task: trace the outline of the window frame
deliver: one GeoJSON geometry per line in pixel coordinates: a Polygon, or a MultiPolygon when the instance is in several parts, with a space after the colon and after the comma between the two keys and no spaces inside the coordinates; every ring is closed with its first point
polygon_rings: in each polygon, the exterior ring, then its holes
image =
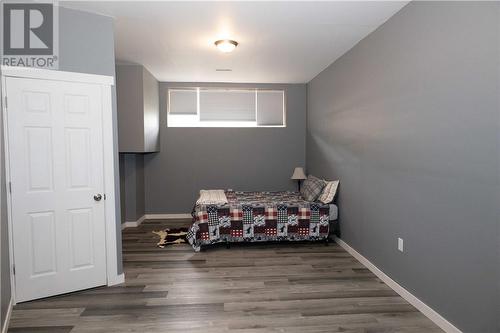
{"type": "Polygon", "coordinates": [[[178,87],[167,87],[167,127],[178,128],[286,128],[287,126],[286,120],[287,120],[286,90],[277,88],[249,88],[234,86],[236,87],[184,86],[178,87]],[[200,120],[200,91],[204,90],[237,91],[250,91],[255,93],[255,121],[240,121],[218,120],[200,120]],[[282,93],[283,99],[282,103],[283,107],[282,113],[283,117],[283,125],[258,125],[258,91],[278,92],[282,93]],[[196,90],[196,103],[197,107],[196,114],[182,114],[170,113],[171,108],[170,101],[170,93],[177,90],[179,91],[196,90]],[[173,121],[176,125],[172,124],[173,121]]]}

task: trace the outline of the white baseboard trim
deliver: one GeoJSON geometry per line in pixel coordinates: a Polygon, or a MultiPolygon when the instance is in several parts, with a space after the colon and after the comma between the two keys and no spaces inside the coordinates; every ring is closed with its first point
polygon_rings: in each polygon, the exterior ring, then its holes
{"type": "Polygon", "coordinates": [[[137,227],[141,225],[144,221],[146,219],[146,215],[142,215],[137,221],[129,221],[122,223],[121,227],[122,229],[122,230],[129,227],[137,227]]]}
{"type": "Polygon", "coordinates": [[[192,218],[191,214],[187,213],[182,213],[180,214],[146,214],[146,219],[190,219],[192,218]]]}
{"type": "Polygon", "coordinates": [[[126,228],[133,227],[137,227],[141,225],[145,220],[155,220],[161,219],[165,220],[172,219],[190,219],[192,218],[191,214],[187,213],[181,213],[179,214],[146,214],[141,217],[136,221],[128,221],[121,224],[121,228],[122,230],[126,228]]]}
{"type": "Polygon", "coordinates": [[[13,298],[11,298],[9,302],[9,303],[5,318],[1,332],[3,333],[7,333],[9,326],[11,316],[13,308],[13,298]]]}
{"type": "Polygon", "coordinates": [[[108,281],[108,286],[112,286],[124,283],[125,281],[125,274],[123,273],[108,281]]]}
{"type": "Polygon", "coordinates": [[[437,312],[430,307],[408,291],[374,265],[366,258],[341,239],[337,237],[334,237],[335,242],[338,244],[365,266],[380,279],[407,301],[447,333],[462,333],[460,330],[448,321],[437,312]]]}

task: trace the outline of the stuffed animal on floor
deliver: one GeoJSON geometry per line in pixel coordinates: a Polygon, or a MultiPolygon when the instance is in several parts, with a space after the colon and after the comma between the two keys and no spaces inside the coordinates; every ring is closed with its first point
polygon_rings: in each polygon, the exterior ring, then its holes
{"type": "Polygon", "coordinates": [[[160,241],[157,244],[158,247],[163,248],[167,245],[177,245],[181,244],[186,243],[186,241],[187,229],[167,229],[163,230],[157,231],[152,231],[152,233],[157,235],[160,237],[160,241]]]}

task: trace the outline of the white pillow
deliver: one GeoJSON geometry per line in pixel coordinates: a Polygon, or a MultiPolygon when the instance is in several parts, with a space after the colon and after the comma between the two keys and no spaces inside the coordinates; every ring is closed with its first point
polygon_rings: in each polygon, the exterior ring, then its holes
{"type": "Polygon", "coordinates": [[[322,192],[318,198],[318,200],[324,204],[328,204],[332,202],[334,198],[339,184],[339,180],[334,180],[336,181],[328,181],[326,182],[326,186],[324,187],[322,192]]]}

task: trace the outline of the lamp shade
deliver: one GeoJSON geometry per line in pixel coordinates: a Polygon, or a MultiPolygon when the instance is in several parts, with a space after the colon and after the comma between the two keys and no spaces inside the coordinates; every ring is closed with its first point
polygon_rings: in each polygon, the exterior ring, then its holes
{"type": "Polygon", "coordinates": [[[291,178],[291,179],[296,180],[303,180],[307,178],[302,167],[296,167],[291,178]]]}

